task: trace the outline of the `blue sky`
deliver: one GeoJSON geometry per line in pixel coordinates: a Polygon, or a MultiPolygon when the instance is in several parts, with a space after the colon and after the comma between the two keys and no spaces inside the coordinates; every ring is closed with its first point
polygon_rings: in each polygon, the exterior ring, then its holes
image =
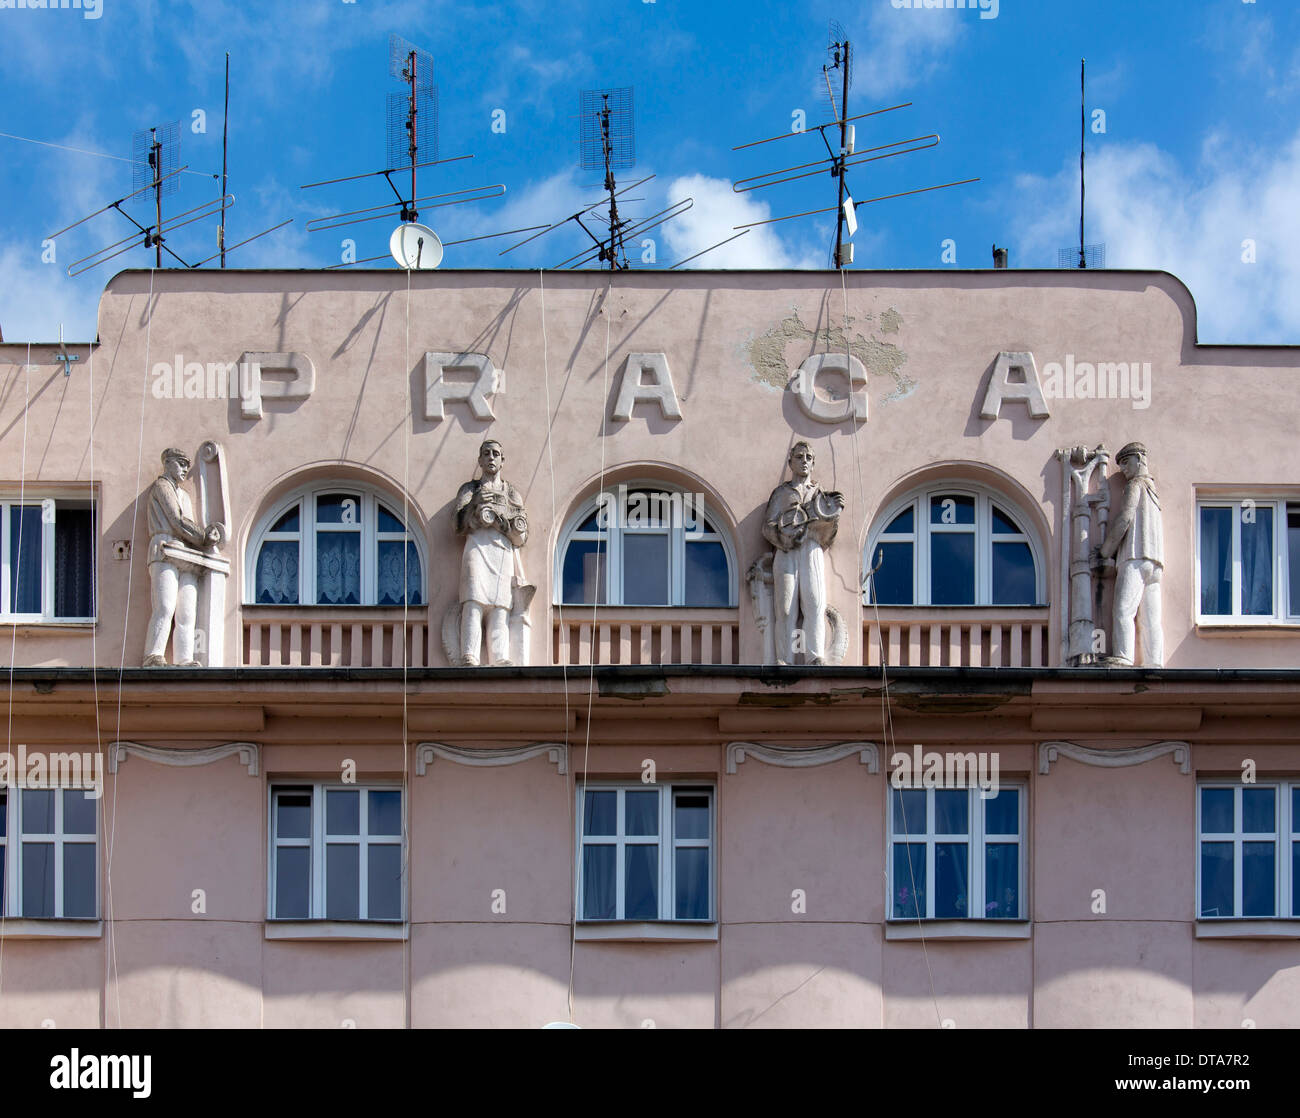
{"type": "MultiPolygon", "coordinates": [[[[388,74],[388,35],[395,31],[433,55],[440,102],[440,155],[476,158],[423,173],[421,195],[502,182],[504,198],[420,213],[445,241],[555,220],[598,198],[598,174],[578,169],[578,93],[588,87],[635,86],[637,166],[619,181],[656,174],[623,214],[648,216],[677,198],[693,198],[690,213],[650,236],[657,267],[674,263],[730,235],[737,223],[834,205],[834,182],[824,175],[767,191],[735,194],[734,180],[824,154],[815,134],[735,153],[732,146],[789,130],[799,109],[810,125],[829,119],[822,75],[830,19],[839,20],[856,51],[850,113],[912,100],[913,107],[858,123],[857,148],[938,132],[939,147],[854,170],[848,182],[857,199],[978,176],[979,183],[861,207],[855,268],[945,268],[945,241],[955,242],[955,267],[990,267],[993,242],[1009,248],[1012,267],[1055,267],[1058,250],[1077,242],[1078,63],[1088,57],[1088,113],[1103,112],[1105,131],[1088,132],[1088,242],[1105,242],[1107,266],[1164,268],[1183,278],[1197,298],[1201,341],[1300,343],[1300,6],[1292,0],[1091,0],[1001,0],[987,11],[895,9],[896,0],[836,4],[678,0],[484,4],[396,0],[294,0],[254,4],[217,0],[98,0],[98,11],[12,9],[0,0],[0,133],[118,156],[109,160],[0,136],[0,329],[9,341],[91,338],[99,293],[115,271],[152,261],[141,248],[71,280],[67,265],[131,231],[125,219],[106,213],[43,248],[47,235],[130,191],[132,132],[180,119],[184,188],[165,203],[173,213],[217,196],[224,51],[232,52],[229,244],[291,217],[294,224],[230,254],[231,267],[320,267],[340,262],[349,236],[358,258],[385,254],[392,221],[308,234],[308,218],[387,202],[383,180],[304,192],[299,185],[385,166],[385,98],[400,87],[388,74]]],[[[696,262],[707,267],[827,267],[835,229],[829,215],[764,227],[696,262]]],[[[584,244],[573,224],[503,258],[510,237],[447,249],[446,267],[553,267],[584,244]]],[[[168,244],[189,261],[216,252],[213,220],[177,230],[168,244]]],[[[147,224],[147,206],[126,207],[147,224]]]]}

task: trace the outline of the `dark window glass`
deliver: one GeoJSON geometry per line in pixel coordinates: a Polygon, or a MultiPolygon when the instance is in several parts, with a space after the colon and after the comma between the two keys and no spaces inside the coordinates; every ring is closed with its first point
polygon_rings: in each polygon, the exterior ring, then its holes
{"type": "Polygon", "coordinates": [[[401,831],[401,793],[397,790],[371,790],[367,792],[368,832],[370,836],[386,836],[399,835],[401,831]]]}
{"type": "Polygon", "coordinates": [[[659,831],[659,792],[654,790],[638,790],[625,792],[625,834],[639,836],[657,835],[659,831]]]}
{"type": "Polygon", "coordinates": [[[964,918],[969,915],[968,892],[968,843],[935,843],[935,918],[964,918]]]}
{"type": "Polygon", "coordinates": [[[1201,917],[1230,917],[1234,915],[1233,878],[1233,844],[1229,842],[1202,842],[1201,847],[1201,917]]]}
{"type": "Polygon", "coordinates": [[[1201,833],[1212,834],[1232,833],[1235,829],[1234,822],[1234,790],[1230,788],[1201,788],[1201,833]]]}
{"type": "Polygon", "coordinates": [[[1243,831],[1247,833],[1273,833],[1276,828],[1275,818],[1276,792],[1274,788],[1243,788],[1242,795],[1243,831]]]}
{"type": "Polygon", "coordinates": [[[299,604],[300,545],[298,541],[268,540],[262,544],[258,557],[256,572],[256,601],[260,604],[299,604]]]}
{"type": "Polygon", "coordinates": [[[96,876],[97,868],[95,843],[66,843],[63,849],[64,858],[63,877],[63,917],[68,918],[93,918],[95,914],[96,876]]]}
{"type": "Polygon", "coordinates": [[[309,915],[310,850],[307,846],[297,847],[277,847],[275,914],[278,919],[306,919],[309,915]]]}
{"type": "Polygon", "coordinates": [[[55,810],[54,791],[50,789],[23,789],[21,793],[22,797],[22,830],[24,835],[36,835],[53,834],[55,827],[55,810]]]}
{"type": "Polygon", "coordinates": [[[709,799],[707,795],[695,794],[678,794],[675,799],[675,838],[680,840],[685,839],[707,839],[709,835],[709,799]]]}
{"type": "Polygon", "coordinates": [[[931,497],[930,504],[931,512],[930,521],[932,525],[948,524],[973,525],[975,521],[975,501],[974,497],[951,494],[931,497]]]}
{"type": "Polygon", "coordinates": [[[583,833],[590,836],[613,835],[617,833],[616,813],[617,809],[617,793],[613,790],[586,791],[584,809],[583,833]]]}
{"type": "Polygon", "coordinates": [[[40,506],[16,506],[10,508],[10,525],[9,550],[11,585],[9,609],[14,613],[27,614],[41,614],[42,607],[42,511],[40,506]]]}
{"type": "Polygon", "coordinates": [[[624,904],[624,918],[630,920],[656,920],[659,914],[658,897],[658,865],[659,849],[656,844],[629,844],[624,847],[625,861],[624,904]]]}
{"type": "Polygon", "coordinates": [[[326,794],[326,834],[338,836],[356,836],[360,834],[360,790],[356,789],[328,790],[326,794]]]}
{"type": "Polygon", "coordinates": [[[22,891],[23,897],[22,916],[33,919],[55,919],[55,845],[51,843],[24,842],[21,849],[22,859],[22,891]]]}
{"type": "Polygon", "coordinates": [[[373,844],[368,846],[368,919],[401,919],[401,846],[394,844],[373,844]]]}
{"type": "Polygon", "coordinates": [[[675,871],[676,917],[680,919],[707,919],[709,915],[709,850],[703,847],[677,848],[675,871]]]}
{"type": "Polygon", "coordinates": [[[382,540],[377,543],[377,605],[403,605],[403,579],[406,587],[406,604],[414,606],[421,605],[421,572],[418,552],[413,541],[382,540]]]}
{"type": "Polygon", "coordinates": [[[985,834],[1019,834],[1019,793],[1017,789],[1001,788],[997,795],[984,801],[985,811],[985,834]]]}
{"type": "Polygon", "coordinates": [[[311,797],[310,793],[281,793],[276,798],[276,835],[282,838],[306,838],[310,836],[310,819],[311,797]]]}
{"type": "Polygon", "coordinates": [[[1011,518],[995,505],[992,505],[992,533],[997,534],[1022,534],[1020,529],[1011,518]]]}
{"type": "Polygon", "coordinates": [[[1249,917],[1262,916],[1272,916],[1276,915],[1275,900],[1275,842],[1244,842],[1242,853],[1243,885],[1243,916],[1249,917]]]}
{"type": "Polygon", "coordinates": [[[625,605],[669,605],[669,571],[668,567],[669,539],[666,534],[645,534],[628,532],[623,537],[624,570],[623,601],[625,605]]]}
{"type": "Polygon", "coordinates": [[[914,531],[914,508],[911,505],[895,516],[886,529],[886,533],[901,534],[908,534],[914,531]]]}
{"type": "Polygon", "coordinates": [[[926,791],[922,789],[903,789],[893,788],[892,792],[893,796],[893,834],[898,835],[924,835],[927,831],[926,791]]]}
{"type": "Polygon", "coordinates": [[[913,558],[913,542],[895,543],[884,542],[877,545],[872,560],[872,566],[877,568],[871,578],[871,585],[875,603],[882,605],[910,605],[914,603],[913,592],[914,581],[913,558]]]}
{"type": "Polygon", "coordinates": [[[1205,507],[1200,510],[1201,520],[1201,536],[1200,541],[1201,611],[1202,615],[1230,615],[1233,611],[1232,580],[1232,508],[1205,507]]]}
{"type": "Polygon", "coordinates": [[[985,850],[986,871],[985,876],[985,918],[998,918],[1015,919],[1019,917],[1019,845],[1011,843],[989,843],[985,850]]]}
{"type": "Polygon", "coordinates": [[[61,504],[57,506],[55,526],[55,615],[59,617],[93,617],[94,555],[93,514],[89,508],[68,507],[61,504]]]}
{"type": "Polygon", "coordinates": [[[973,533],[961,532],[931,533],[931,603],[937,605],[975,604],[975,538],[973,533]]]}
{"type": "Polygon", "coordinates": [[[566,550],[562,575],[564,604],[606,604],[606,586],[607,546],[603,540],[573,540],[566,550]]]}
{"type": "Polygon", "coordinates": [[[1274,611],[1274,575],[1273,508],[1260,506],[1254,509],[1252,518],[1248,520],[1243,512],[1241,530],[1242,614],[1270,616],[1274,611]]]}
{"type": "Polygon", "coordinates": [[[583,919],[615,919],[617,915],[616,908],[616,846],[609,844],[596,845],[586,844],[583,848],[583,919]]]}
{"type": "Polygon", "coordinates": [[[1033,605],[1036,599],[1035,576],[1032,552],[1026,542],[996,543],[992,544],[992,593],[993,603],[999,605],[1033,605]]]}
{"type": "Polygon", "coordinates": [[[726,607],[729,603],[729,588],[728,569],[725,551],[721,543],[713,541],[688,541],[685,545],[685,577],[684,602],[685,606],[710,607],[726,607]]]}
{"type": "Polygon", "coordinates": [[[378,531],[382,533],[401,533],[405,531],[404,525],[398,517],[382,504],[378,504],[378,531]]]}
{"type": "Polygon", "coordinates": [[[284,513],[274,524],[271,529],[272,532],[298,532],[300,523],[299,518],[299,505],[294,505],[291,509],[284,513]]]}
{"type": "Polygon", "coordinates": [[[63,834],[68,835],[96,835],[96,807],[98,800],[82,789],[64,789],[62,793],[63,797],[63,834]]]}
{"type": "Polygon", "coordinates": [[[1287,505],[1287,546],[1290,598],[1289,612],[1291,616],[1300,615],[1300,504],[1287,505]]]}
{"type": "Polygon", "coordinates": [[[337,493],[319,495],[316,500],[316,523],[321,524],[335,524],[360,525],[362,517],[360,496],[356,494],[337,493]]]}
{"type": "Polygon", "coordinates": [[[969,830],[969,794],[965,789],[955,790],[946,790],[940,789],[935,791],[935,833],[940,834],[966,834],[969,830]]]}
{"type": "Polygon", "coordinates": [[[360,858],[359,844],[326,844],[326,918],[338,920],[359,920],[360,858]]]}
{"type": "Polygon", "coordinates": [[[924,844],[894,843],[893,848],[893,917],[898,918],[924,918],[926,914],[926,852],[924,844]]]}

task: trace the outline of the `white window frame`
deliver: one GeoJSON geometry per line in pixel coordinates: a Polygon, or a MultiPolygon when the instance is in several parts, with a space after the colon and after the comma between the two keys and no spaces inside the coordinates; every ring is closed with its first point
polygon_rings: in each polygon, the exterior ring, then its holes
{"type": "Polygon", "coordinates": [[[960,608],[1011,609],[1043,608],[1046,604],[1044,551],[1036,535],[1026,526],[1033,522],[1019,503],[1000,491],[968,482],[939,482],[914,490],[892,502],[878,518],[868,540],[863,562],[863,604],[873,607],[869,574],[872,568],[877,547],[886,543],[912,543],[912,570],[913,602],[909,605],[880,602],[881,608],[960,608]],[[973,534],[975,539],[974,602],[931,604],[931,533],[973,534]],[[1032,603],[993,603],[993,545],[1001,543],[1023,543],[1028,546],[1034,566],[1034,593],[1036,601],[1032,603]],[[975,502],[974,526],[930,524],[931,498],[943,496],[971,497],[975,502]],[[1013,534],[993,531],[992,507],[996,504],[1021,527],[1020,532],[1013,534]],[[909,507],[913,509],[913,530],[909,533],[888,533],[888,526],[909,507]]]}
{"type": "Polygon", "coordinates": [[[716,784],[686,780],[665,784],[610,781],[579,781],[577,793],[576,838],[577,920],[579,924],[658,924],[707,925],[717,922],[717,835],[716,784]],[[658,901],[660,914],[655,918],[625,917],[625,860],[623,853],[627,845],[656,845],[659,849],[658,901]],[[676,849],[688,847],[709,849],[708,914],[705,918],[678,918],[675,914],[676,895],[675,886],[676,849]],[[584,850],[586,846],[608,846],[610,837],[615,838],[616,904],[614,917],[585,918],[584,850]],[[682,793],[707,795],[709,802],[709,836],[705,839],[678,839],[674,827],[675,796],[682,793]],[[625,795],[629,791],[659,791],[659,830],[657,836],[629,836],[625,834],[625,795]],[[616,835],[585,836],[585,792],[614,791],[618,793],[616,804],[616,835]]]}
{"type": "MultiPolygon", "coordinates": [[[[720,542],[726,559],[728,596],[726,604],[717,606],[685,606],[685,565],[687,530],[681,501],[669,501],[670,523],[664,527],[631,527],[625,524],[624,509],[618,508],[618,524],[591,531],[579,531],[579,526],[601,508],[601,495],[597,493],[581,504],[565,523],[556,551],[553,576],[553,604],[571,609],[591,607],[592,603],[563,602],[563,571],[568,548],[575,541],[605,541],[606,600],[598,606],[624,607],[623,534],[669,535],[669,602],[656,605],[628,605],[633,609],[685,609],[736,608],[738,601],[737,557],[730,535],[718,526],[724,522],[710,504],[705,503],[701,511],[695,504],[698,493],[692,496],[694,513],[714,526],[714,532],[705,531],[702,524],[691,531],[690,542],[720,542]]],[[[611,505],[618,505],[617,499],[621,491],[649,490],[655,493],[689,495],[683,486],[652,479],[626,480],[604,490],[615,498],[611,505]]]]}
{"type": "Polygon", "coordinates": [[[1300,841],[1300,820],[1292,810],[1293,789],[1300,787],[1300,781],[1265,779],[1249,784],[1239,781],[1206,779],[1197,782],[1196,790],[1195,896],[1193,905],[1197,920],[1206,922],[1268,920],[1300,921],[1293,909],[1294,890],[1300,887],[1300,883],[1291,879],[1292,844],[1300,841]],[[1214,916],[1202,915],[1202,845],[1207,842],[1231,842],[1233,846],[1233,913],[1214,916]],[[1274,914],[1243,916],[1243,847],[1246,842],[1271,842],[1274,847],[1274,914]],[[1202,820],[1202,792],[1207,789],[1233,790],[1234,831],[1230,832],[1204,832],[1202,820]],[[1275,797],[1275,826],[1273,832],[1245,832],[1242,791],[1273,789],[1275,797]]]}
{"type": "Polygon", "coordinates": [[[413,531],[410,524],[416,509],[408,502],[406,506],[405,533],[379,530],[379,505],[383,505],[399,522],[403,522],[402,503],[389,494],[362,483],[337,479],[300,488],[278,502],[259,521],[246,551],[244,604],[257,607],[294,609],[304,607],[337,609],[402,608],[401,603],[378,606],[378,547],[381,542],[408,540],[414,544],[420,567],[419,581],[421,604],[407,607],[413,609],[425,609],[429,601],[428,582],[429,566],[422,532],[413,531]],[[316,536],[319,531],[354,531],[360,534],[360,602],[355,604],[318,603],[316,580],[316,536]],[[297,541],[299,550],[299,601],[295,603],[257,602],[256,570],[262,546],[269,541],[297,541]],[[317,498],[333,494],[357,495],[361,500],[359,529],[343,525],[316,525],[317,498]],[[299,529],[295,532],[274,532],[271,528],[296,505],[299,513],[299,529]]]}
{"type": "Polygon", "coordinates": [[[87,506],[91,514],[90,568],[91,600],[96,610],[98,603],[97,566],[98,542],[98,508],[93,496],[51,495],[36,491],[19,495],[11,493],[0,498],[0,623],[27,624],[41,624],[96,621],[96,616],[60,616],[55,613],[56,521],[59,505],[87,506]],[[9,612],[15,571],[12,555],[18,539],[12,530],[10,510],[17,507],[39,508],[41,513],[41,610],[37,613],[9,612]]]}
{"type": "Polygon", "coordinates": [[[336,781],[314,781],[277,778],[268,788],[267,922],[337,922],[347,920],[383,925],[404,923],[406,919],[408,867],[406,853],[408,798],[400,782],[372,782],[347,784],[336,781]],[[336,844],[359,846],[359,903],[357,918],[327,917],[326,876],[326,846],[336,844]],[[368,848],[375,845],[399,846],[402,869],[400,885],[401,912],[398,917],[369,917],[368,848]],[[277,849],[283,847],[309,848],[308,893],[308,915],[281,916],[276,913],[275,904],[278,867],[277,849]],[[330,791],[357,791],[362,794],[359,806],[359,836],[329,835],[326,831],[326,794],[330,791]],[[277,833],[276,799],[279,793],[300,794],[305,792],[311,796],[309,837],[280,837],[277,833]],[[368,795],[370,791],[395,791],[401,795],[402,815],[399,835],[369,836],[368,795]]]}
{"type": "Polygon", "coordinates": [[[1196,624],[1208,626],[1300,625],[1300,601],[1290,601],[1290,574],[1287,541],[1287,505],[1300,507],[1300,496],[1256,498],[1206,495],[1197,499],[1195,506],[1194,544],[1193,548],[1194,576],[1193,594],[1196,624]],[[1241,531],[1243,506],[1249,500],[1255,509],[1267,508],[1273,510],[1273,614],[1246,614],[1242,612],[1243,582],[1241,568],[1241,531]],[[1232,612],[1228,614],[1208,614],[1202,612],[1202,510],[1207,508],[1227,508],[1232,510],[1232,612]]]}
{"type": "Polygon", "coordinates": [[[95,806],[95,830],[93,834],[67,833],[64,827],[63,791],[93,791],[93,786],[67,784],[36,787],[19,783],[7,788],[0,788],[0,796],[6,799],[6,821],[8,834],[0,837],[4,862],[4,919],[26,920],[95,921],[99,919],[101,899],[99,853],[102,822],[102,796],[92,800],[95,806]],[[22,853],[27,843],[54,845],[54,916],[29,916],[23,912],[22,853]],[[95,853],[94,896],[91,916],[64,916],[64,850],[67,845],[91,845],[95,853]],[[22,795],[23,791],[50,791],[54,793],[54,832],[24,834],[22,823],[22,795]]]}
{"type": "MultiPolygon", "coordinates": [[[[1028,785],[1020,781],[999,781],[998,791],[1017,791],[1018,831],[1017,835],[985,833],[985,802],[978,786],[967,786],[969,831],[965,834],[940,833],[934,830],[936,819],[934,800],[936,791],[961,791],[953,788],[928,788],[906,785],[897,790],[891,780],[886,782],[888,801],[886,817],[886,921],[896,923],[917,923],[918,916],[895,916],[894,847],[899,844],[925,846],[926,911],[918,919],[929,922],[959,921],[966,922],[987,922],[991,927],[1027,921],[1029,910],[1028,848],[1028,785]],[[1018,911],[1015,917],[989,917],[982,915],[986,901],[985,856],[987,845],[1011,842],[1018,843],[1018,911]],[[935,844],[963,842],[968,846],[967,880],[969,884],[967,912],[965,916],[935,916],[935,844]],[[906,835],[895,833],[895,791],[924,791],[926,795],[926,832],[906,835]]],[[[898,883],[912,888],[912,881],[898,883]]]]}

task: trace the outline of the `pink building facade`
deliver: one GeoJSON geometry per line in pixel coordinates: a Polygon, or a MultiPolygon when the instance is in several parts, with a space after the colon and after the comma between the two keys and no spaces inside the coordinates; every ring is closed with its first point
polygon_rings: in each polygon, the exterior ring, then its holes
{"type": "Polygon", "coordinates": [[[1300,378],[1295,348],[1198,345],[1192,296],[1168,273],[991,272],[122,272],[106,286],[94,345],[0,345],[0,637],[12,651],[5,754],[1,1023],[7,1026],[582,1027],[1290,1027],[1300,1023],[1300,378]],[[166,449],[182,451],[189,475],[167,480],[166,449]]]}

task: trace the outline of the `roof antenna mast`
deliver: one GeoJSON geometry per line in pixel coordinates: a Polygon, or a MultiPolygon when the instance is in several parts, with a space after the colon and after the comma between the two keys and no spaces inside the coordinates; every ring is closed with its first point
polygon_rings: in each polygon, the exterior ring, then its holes
{"type": "Polygon", "coordinates": [[[1085,244],[1084,217],[1085,185],[1085,147],[1086,125],[1085,82],[1085,69],[1086,59],[1081,59],[1080,76],[1081,98],[1080,129],[1080,222],[1078,267],[1085,270],[1087,266],[1085,244]]]}

